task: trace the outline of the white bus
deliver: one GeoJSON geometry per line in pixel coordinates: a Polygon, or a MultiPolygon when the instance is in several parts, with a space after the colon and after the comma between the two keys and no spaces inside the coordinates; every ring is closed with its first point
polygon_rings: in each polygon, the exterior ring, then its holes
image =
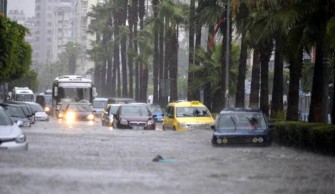
{"type": "Polygon", "coordinates": [[[33,102],[35,101],[35,97],[33,91],[27,87],[14,87],[11,94],[11,100],[14,101],[22,101],[33,102]]]}
{"type": "Polygon", "coordinates": [[[81,77],[83,76],[73,75],[65,75],[63,76],[58,77],[53,81],[52,94],[52,108],[55,112],[59,107],[61,102],[62,103],[78,102],[81,103],[88,103],[92,104],[95,94],[96,96],[96,91],[94,86],[92,80],[81,77]]]}

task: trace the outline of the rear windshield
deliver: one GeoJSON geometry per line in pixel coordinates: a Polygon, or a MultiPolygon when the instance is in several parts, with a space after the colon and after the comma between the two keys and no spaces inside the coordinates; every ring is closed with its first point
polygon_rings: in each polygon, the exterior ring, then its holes
{"type": "Polygon", "coordinates": [[[258,113],[247,112],[245,113],[238,113],[220,114],[218,122],[217,127],[220,131],[241,130],[263,130],[267,129],[265,120],[262,114],[258,113]]]}

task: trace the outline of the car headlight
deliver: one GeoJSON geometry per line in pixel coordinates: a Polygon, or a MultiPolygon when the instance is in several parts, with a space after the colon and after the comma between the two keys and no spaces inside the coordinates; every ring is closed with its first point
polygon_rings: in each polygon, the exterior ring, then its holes
{"type": "Polygon", "coordinates": [[[179,123],[179,128],[187,128],[187,124],[185,123],[179,123]]]}
{"type": "Polygon", "coordinates": [[[128,125],[128,121],[124,119],[121,119],[120,122],[121,125],[128,125]]]}
{"type": "Polygon", "coordinates": [[[47,112],[51,111],[50,110],[50,108],[49,107],[45,107],[44,111],[47,112]]]}
{"type": "Polygon", "coordinates": [[[70,121],[74,121],[75,119],[75,113],[73,112],[67,112],[66,115],[66,120],[70,121]]]}
{"type": "Polygon", "coordinates": [[[87,116],[87,119],[90,120],[94,120],[94,116],[95,115],[91,114],[87,116]]]}
{"type": "Polygon", "coordinates": [[[15,140],[16,143],[24,143],[26,140],[26,136],[22,134],[18,136],[17,136],[15,140]]]}
{"type": "Polygon", "coordinates": [[[264,141],[263,137],[259,137],[258,140],[259,143],[263,143],[264,141]]]}
{"type": "Polygon", "coordinates": [[[153,125],[155,123],[154,120],[151,119],[147,121],[147,125],[153,125]]]}

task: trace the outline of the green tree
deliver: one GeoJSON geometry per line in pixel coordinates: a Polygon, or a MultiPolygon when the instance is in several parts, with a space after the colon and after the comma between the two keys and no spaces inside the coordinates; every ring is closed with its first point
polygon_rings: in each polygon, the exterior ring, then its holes
{"type": "Polygon", "coordinates": [[[24,39],[25,35],[28,33],[28,29],[14,21],[12,21],[5,17],[0,16],[0,43],[1,41],[0,50],[0,81],[7,81],[13,79],[20,78],[23,74],[29,70],[30,65],[32,61],[32,50],[30,45],[24,39]]]}

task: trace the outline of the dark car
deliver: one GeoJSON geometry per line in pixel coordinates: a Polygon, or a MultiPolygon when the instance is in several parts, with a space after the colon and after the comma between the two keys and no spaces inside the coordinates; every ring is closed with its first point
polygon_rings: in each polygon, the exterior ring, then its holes
{"type": "Polygon", "coordinates": [[[120,107],[120,104],[108,104],[103,112],[101,117],[102,125],[105,126],[113,126],[114,115],[116,115],[119,107],[120,107]]]}
{"type": "Polygon", "coordinates": [[[76,121],[80,120],[85,121],[94,121],[95,119],[94,112],[91,107],[90,104],[84,103],[69,103],[63,106],[64,108],[62,112],[58,114],[58,117],[61,119],[68,121],[76,121]]]}
{"type": "Polygon", "coordinates": [[[29,127],[31,126],[31,122],[27,117],[26,113],[24,112],[23,107],[17,104],[13,104],[1,103],[0,106],[4,109],[5,109],[8,114],[14,122],[15,123],[20,123],[19,126],[20,127],[29,127]],[[19,122],[20,121],[22,122],[19,122]]]}
{"type": "Polygon", "coordinates": [[[155,130],[156,126],[156,124],[151,114],[151,113],[147,107],[146,104],[121,104],[119,108],[116,115],[114,115],[113,127],[115,128],[128,129],[144,129],[155,130]]]}
{"type": "Polygon", "coordinates": [[[214,146],[235,145],[259,145],[266,146],[271,145],[272,141],[272,130],[269,126],[268,122],[264,114],[260,110],[256,109],[228,109],[220,112],[216,119],[215,123],[212,127],[214,131],[212,138],[212,143],[214,146]]]}

